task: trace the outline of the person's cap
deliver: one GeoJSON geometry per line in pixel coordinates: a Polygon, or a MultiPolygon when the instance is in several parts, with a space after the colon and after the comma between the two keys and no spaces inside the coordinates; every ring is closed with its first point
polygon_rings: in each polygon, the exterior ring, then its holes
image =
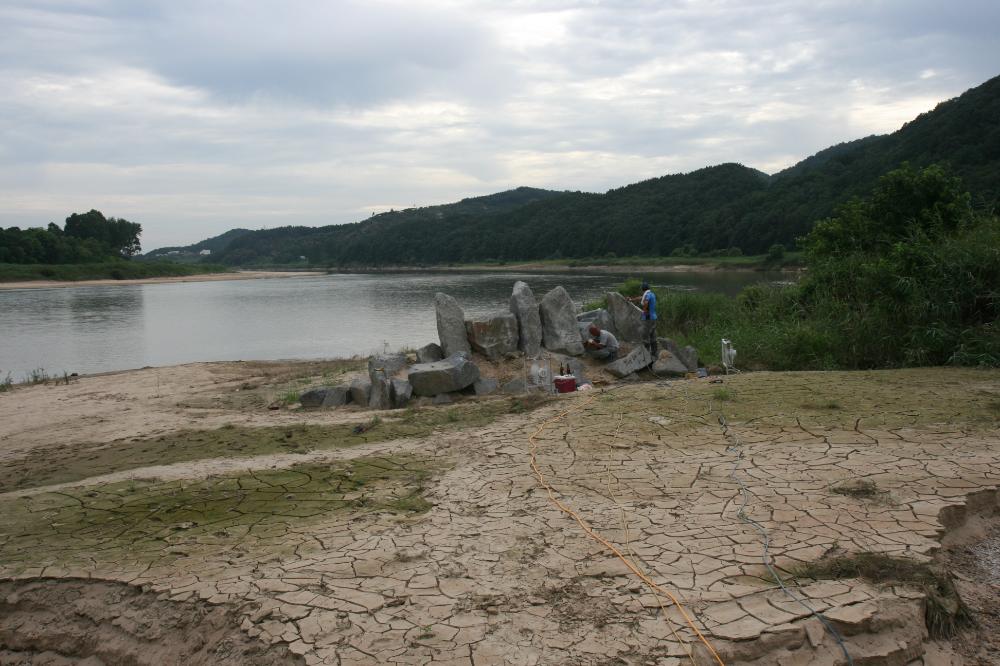
{"type": "Polygon", "coordinates": [[[641,285],[641,289],[646,290],[648,290],[650,286],[648,282],[644,281],[643,281],[641,285]]]}

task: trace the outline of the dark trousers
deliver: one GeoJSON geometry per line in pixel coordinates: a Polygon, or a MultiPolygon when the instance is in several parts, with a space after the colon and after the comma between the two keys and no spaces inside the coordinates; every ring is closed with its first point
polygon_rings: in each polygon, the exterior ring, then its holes
{"type": "Polygon", "coordinates": [[[656,325],[656,320],[647,319],[643,321],[643,344],[649,349],[650,353],[655,359],[658,349],[656,325]]]}

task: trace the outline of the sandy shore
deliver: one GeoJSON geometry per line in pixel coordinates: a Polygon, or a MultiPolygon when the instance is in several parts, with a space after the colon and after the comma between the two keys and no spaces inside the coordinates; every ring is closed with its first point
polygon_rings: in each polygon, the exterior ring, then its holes
{"type": "Polygon", "coordinates": [[[326,275],[322,272],[296,271],[236,271],[227,273],[200,274],[185,276],[117,280],[111,279],[68,281],[45,280],[13,282],[0,282],[0,289],[18,289],[51,288],[106,285],[126,285],[168,283],[258,279],[269,278],[282,278],[305,277],[326,275]]]}

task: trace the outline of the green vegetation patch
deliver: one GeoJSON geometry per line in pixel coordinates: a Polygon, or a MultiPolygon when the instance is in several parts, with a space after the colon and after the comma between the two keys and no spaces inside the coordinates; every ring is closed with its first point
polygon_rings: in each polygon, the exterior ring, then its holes
{"type": "Polygon", "coordinates": [[[909,559],[868,552],[863,552],[845,556],[825,558],[796,568],[792,573],[799,578],[824,579],[837,579],[860,578],[875,584],[894,585],[908,585],[918,588],[926,595],[925,622],[932,638],[948,638],[953,636],[963,627],[974,624],[974,620],[969,610],[960,597],[950,574],[939,567],[909,559]]]}
{"type": "Polygon", "coordinates": [[[304,454],[315,451],[343,448],[365,443],[427,436],[438,429],[458,429],[483,426],[506,414],[525,412],[545,404],[547,400],[522,397],[475,401],[446,408],[415,408],[383,413],[360,428],[354,423],[331,425],[298,424],[286,426],[253,428],[229,425],[213,430],[184,430],[144,439],[121,440],[109,443],[96,443],[58,448],[36,449],[0,468],[0,493],[78,481],[96,476],[153,466],[214,458],[241,458],[278,453],[304,454]]]}
{"type": "Polygon", "coordinates": [[[427,481],[442,465],[414,457],[367,457],[321,464],[303,464],[284,469],[214,477],[197,481],[156,482],[136,480],[0,501],[0,560],[15,567],[94,560],[111,562],[124,555],[145,560],[167,557],[182,557],[232,548],[236,559],[259,547],[275,553],[296,547],[302,541],[288,536],[315,521],[336,516],[386,512],[408,516],[426,512],[431,506],[424,496],[427,481]]]}
{"type": "Polygon", "coordinates": [[[12,264],[0,263],[0,282],[43,280],[72,281],[107,279],[119,280],[164,277],[176,277],[212,273],[228,272],[233,269],[220,265],[208,264],[188,265],[169,262],[150,262],[128,261],[124,259],[100,262],[73,264],[12,264]]]}

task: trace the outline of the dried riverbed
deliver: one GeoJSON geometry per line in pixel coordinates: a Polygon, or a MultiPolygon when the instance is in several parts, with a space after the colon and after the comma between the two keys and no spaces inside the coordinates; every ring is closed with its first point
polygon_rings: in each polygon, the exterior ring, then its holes
{"type": "Polygon", "coordinates": [[[119,654],[182,654],[187,663],[278,663],[613,664],[844,664],[842,648],[807,609],[779,589],[762,564],[762,533],[740,518],[740,508],[767,532],[773,561],[796,595],[830,619],[857,664],[995,664],[995,575],[997,487],[1000,482],[1000,372],[955,369],[844,373],[757,373],[726,378],[721,385],[702,380],[629,384],[544,402],[502,397],[378,414],[352,408],[334,411],[268,409],[306,386],[341,381],[359,368],[356,362],[197,364],[81,378],[68,384],[18,388],[0,398],[0,576],[5,578],[0,626],[0,664],[45,654],[84,660],[93,644],[52,639],[83,628],[118,635],[119,654]],[[930,563],[936,558],[953,567],[980,623],[951,642],[926,635],[924,589],[861,579],[813,580],[800,574],[811,562],[858,553],[880,553],[930,563]],[[76,603],[79,628],[59,626],[51,609],[76,603]],[[594,539],[550,499],[571,509],[607,543],[594,539]],[[190,614],[215,618],[193,642],[190,614]],[[533,443],[539,472],[553,490],[551,499],[531,466],[533,443]]]}

